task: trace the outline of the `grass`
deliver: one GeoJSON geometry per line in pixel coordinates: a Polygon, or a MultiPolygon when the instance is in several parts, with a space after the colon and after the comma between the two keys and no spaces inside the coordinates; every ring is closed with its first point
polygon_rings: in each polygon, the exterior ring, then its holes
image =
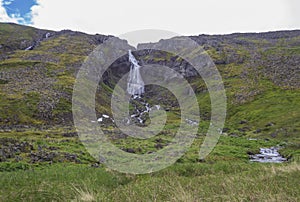
{"type": "MultiPolygon", "coordinates": [[[[124,201],[201,201],[205,200],[212,201],[255,201],[259,200],[268,201],[297,201],[300,197],[298,182],[300,165],[298,158],[292,158],[288,163],[280,164],[262,164],[249,162],[247,153],[252,152],[256,153],[260,147],[268,147],[284,144],[279,140],[267,140],[263,139],[249,140],[245,137],[239,137],[221,136],[219,142],[210,155],[202,162],[198,162],[198,152],[204,137],[200,135],[195,140],[193,144],[186,154],[173,165],[158,172],[150,174],[140,175],[123,174],[110,170],[103,165],[98,168],[90,166],[95,162],[87,153],[76,137],[65,138],[62,134],[73,130],[58,128],[52,130],[13,132],[2,133],[1,138],[14,138],[23,141],[32,142],[35,153],[38,149],[38,145],[48,148],[56,146],[58,152],[65,152],[79,155],[80,163],[54,161],[31,164],[27,156],[23,154],[23,160],[17,163],[13,160],[0,163],[0,188],[0,201],[124,201]]],[[[143,142],[132,138],[114,140],[113,142],[120,148],[128,147],[133,148],[142,146],[143,142]]],[[[144,141],[145,149],[137,153],[148,151],[156,151],[154,144],[159,137],[162,144],[167,143],[169,139],[165,134],[144,141]]],[[[295,157],[299,154],[300,148],[286,147],[288,150],[282,151],[295,157]]]]}
{"type": "Polygon", "coordinates": [[[60,165],[46,167],[42,169],[36,169],[21,171],[0,173],[0,181],[3,185],[0,190],[1,196],[0,200],[5,201],[105,201],[201,201],[205,200],[212,201],[295,201],[299,200],[300,191],[298,185],[298,180],[300,176],[300,167],[298,163],[283,165],[266,165],[246,163],[222,163],[210,164],[201,163],[195,164],[176,164],[168,168],[157,173],[137,176],[125,174],[120,174],[103,168],[92,168],[88,166],[60,165]]]}
{"type": "MultiPolygon", "coordinates": [[[[299,92],[295,91],[288,90],[284,90],[276,88],[272,90],[267,91],[259,95],[251,102],[229,109],[229,117],[228,123],[233,123],[232,128],[238,128],[238,122],[243,119],[248,120],[248,127],[252,128],[253,131],[259,128],[263,129],[267,131],[270,130],[270,134],[275,132],[283,128],[287,129],[290,136],[297,136],[300,124],[299,121],[300,113],[299,115],[299,110],[295,110],[300,107],[299,103],[299,92]],[[266,127],[266,125],[271,122],[275,125],[272,127],[266,127]],[[289,128],[293,128],[297,130],[294,131],[290,131],[289,128]]],[[[284,134],[277,134],[280,136],[284,136],[284,134]]]]}
{"type": "Polygon", "coordinates": [[[126,179],[106,172],[103,168],[97,169],[85,166],[63,165],[57,165],[40,169],[36,169],[24,171],[19,171],[11,173],[1,173],[1,184],[6,184],[6,186],[2,188],[1,192],[2,200],[7,201],[11,200],[18,201],[26,200],[33,201],[42,201],[55,200],[64,201],[74,199],[78,193],[77,192],[82,188],[82,184],[88,185],[90,190],[92,184],[94,188],[112,189],[120,184],[126,183],[126,179]]]}

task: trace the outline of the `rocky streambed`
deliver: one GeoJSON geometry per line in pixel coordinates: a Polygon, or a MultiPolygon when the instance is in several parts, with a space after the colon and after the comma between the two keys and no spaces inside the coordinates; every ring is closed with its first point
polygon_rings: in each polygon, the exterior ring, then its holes
{"type": "Polygon", "coordinates": [[[280,155],[281,154],[277,151],[281,148],[277,147],[273,147],[269,148],[260,148],[260,153],[258,154],[250,155],[250,161],[252,162],[269,163],[282,163],[287,161],[287,159],[280,155]]]}

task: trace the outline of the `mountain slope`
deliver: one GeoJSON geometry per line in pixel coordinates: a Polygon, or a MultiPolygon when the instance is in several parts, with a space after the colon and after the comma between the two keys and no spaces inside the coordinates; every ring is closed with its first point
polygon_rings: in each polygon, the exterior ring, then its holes
{"type": "MultiPolygon", "coordinates": [[[[244,34],[218,35],[213,36],[203,35],[189,37],[203,47],[212,58],[221,74],[223,79],[228,100],[228,108],[224,134],[234,137],[247,136],[272,139],[291,144],[291,148],[299,148],[300,114],[300,31],[281,31],[279,32],[244,34]]],[[[59,32],[38,29],[12,24],[0,23],[0,129],[6,134],[10,132],[32,130],[36,128],[60,128],[73,127],[71,105],[73,85],[78,70],[88,55],[100,44],[112,36],[92,35],[66,30],[59,32]]],[[[196,93],[201,111],[201,134],[208,127],[210,118],[210,104],[209,95],[201,78],[195,75],[186,73],[192,68],[183,60],[177,60],[166,54],[159,52],[148,56],[145,51],[136,51],[134,53],[138,60],[146,64],[151,63],[171,66],[174,70],[183,69],[196,93]]],[[[125,56],[114,63],[105,75],[104,81],[100,84],[101,94],[97,94],[97,113],[111,115],[110,106],[110,97],[113,87],[120,76],[129,71],[130,64],[125,56]]],[[[178,107],[174,98],[162,89],[156,93],[153,89],[149,87],[149,93],[146,97],[150,103],[161,99],[163,108],[170,108],[168,115],[169,120],[166,133],[173,130],[178,122],[178,107]]],[[[123,136],[114,127],[113,123],[108,123],[103,125],[111,132],[123,136]]],[[[291,154],[289,149],[286,154],[291,154]]]]}
{"type": "Polygon", "coordinates": [[[77,71],[86,57],[96,46],[104,41],[108,37],[100,35],[91,36],[83,33],[68,31],[55,32],[35,29],[33,28],[10,24],[0,24],[1,32],[1,54],[4,59],[0,60],[1,78],[1,100],[0,125],[4,126],[25,125],[71,124],[72,120],[71,111],[71,97],[74,79],[77,71]],[[27,45],[32,50],[26,50],[27,45]]]}

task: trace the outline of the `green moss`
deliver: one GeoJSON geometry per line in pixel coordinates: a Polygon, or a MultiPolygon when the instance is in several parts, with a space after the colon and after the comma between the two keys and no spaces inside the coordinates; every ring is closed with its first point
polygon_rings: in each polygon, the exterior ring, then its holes
{"type": "Polygon", "coordinates": [[[17,125],[20,124],[37,124],[41,122],[37,119],[36,115],[38,111],[37,106],[40,100],[40,96],[39,94],[34,92],[29,92],[31,93],[23,94],[13,94],[4,96],[0,96],[0,116],[2,120],[6,120],[11,124],[17,125]]]}
{"type": "Polygon", "coordinates": [[[46,40],[41,43],[41,44],[36,50],[42,51],[46,51],[51,52],[63,54],[63,53],[67,53],[71,55],[75,55],[80,56],[84,55],[87,56],[95,47],[90,45],[89,41],[88,36],[82,35],[76,36],[71,36],[67,34],[64,34],[50,40],[46,40]]]}
{"type": "Polygon", "coordinates": [[[72,105],[70,101],[70,100],[64,98],[60,98],[60,99],[58,103],[52,113],[54,114],[52,115],[56,115],[62,113],[71,113],[72,111],[72,105]]]}
{"type": "Polygon", "coordinates": [[[55,84],[54,85],[54,89],[55,89],[68,93],[70,95],[71,95],[73,91],[73,87],[75,82],[75,78],[73,76],[69,75],[67,75],[64,71],[61,75],[57,76],[57,80],[55,84]]]}
{"type": "MultiPolygon", "coordinates": [[[[229,119],[227,123],[229,126],[231,123],[233,128],[238,128],[238,122],[241,120],[249,120],[249,126],[254,130],[260,128],[260,129],[265,128],[266,124],[271,122],[277,124],[269,130],[269,134],[273,133],[283,128],[288,129],[290,136],[295,136],[298,132],[291,130],[300,128],[300,111],[298,110],[300,106],[299,91],[295,90],[283,90],[278,88],[272,89],[264,91],[261,95],[256,96],[254,100],[246,104],[235,107],[233,105],[229,110],[229,119]]],[[[278,136],[284,136],[283,134],[278,136]]]]}
{"type": "Polygon", "coordinates": [[[13,68],[21,68],[30,67],[40,63],[42,62],[36,61],[29,61],[17,59],[7,59],[9,60],[1,61],[0,64],[0,69],[3,70],[13,68]]]}

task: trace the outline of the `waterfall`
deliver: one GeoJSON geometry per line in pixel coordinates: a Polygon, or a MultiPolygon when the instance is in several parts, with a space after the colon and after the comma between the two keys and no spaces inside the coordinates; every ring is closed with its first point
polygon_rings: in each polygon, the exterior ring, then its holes
{"type": "Polygon", "coordinates": [[[144,93],[144,83],[140,74],[140,72],[139,70],[141,66],[138,63],[138,62],[134,56],[132,54],[130,49],[129,52],[129,60],[131,63],[130,71],[127,86],[127,92],[131,95],[140,95],[144,93]]]}

